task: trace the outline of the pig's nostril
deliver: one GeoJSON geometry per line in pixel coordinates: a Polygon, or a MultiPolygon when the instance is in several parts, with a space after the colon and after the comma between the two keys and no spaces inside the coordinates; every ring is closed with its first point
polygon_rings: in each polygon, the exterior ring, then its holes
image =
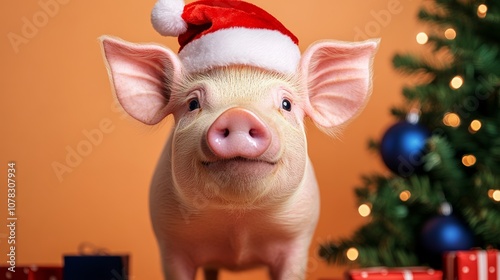
{"type": "Polygon", "coordinates": [[[225,137],[228,137],[230,133],[229,129],[225,129],[223,132],[223,136],[225,137]]]}
{"type": "Polygon", "coordinates": [[[258,137],[258,131],[255,129],[250,129],[249,134],[252,138],[257,137],[258,137]]]}

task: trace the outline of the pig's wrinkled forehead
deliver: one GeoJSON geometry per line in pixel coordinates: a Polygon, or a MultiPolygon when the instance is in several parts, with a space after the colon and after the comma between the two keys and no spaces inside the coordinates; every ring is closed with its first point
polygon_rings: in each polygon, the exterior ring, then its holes
{"type": "Polygon", "coordinates": [[[275,18],[264,10],[252,4],[243,1],[231,0],[206,0],[196,1],[184,6],[183,0],[158,0],[152,12],[152,24],[160,34],[167,36],[178,36],[180,47],[179,56],[188,72],[198,72],[220,66],[239,65],[247,65],[289,74],[296,71],[300,58],[300,51],[298,47],[298,39],[275,18]]]}
{"type": "Polygon", "coordinates": [[[180,84],[187,89],[192,88],[194,84],[200,83],[221,84],[226,84],[233,87],[236,90],[240,90],[246,86],[251,87],[258,86],[262,88],[280,86],[292,89],[295,91],[301,90],[302,86],[300,76],[292,74],[286,74],[251,66],[229,66],[225,67],[216,67],[207,71],[190,73],[189,75],[186,75],[184,80],[180,84]]]}

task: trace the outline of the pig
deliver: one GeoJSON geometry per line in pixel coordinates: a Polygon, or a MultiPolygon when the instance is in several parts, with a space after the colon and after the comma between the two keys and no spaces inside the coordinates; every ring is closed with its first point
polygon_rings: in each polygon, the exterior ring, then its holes
{"type": "Polygon", "coordinates": [[[111,36],[103,36],[100,40],[113,88],[119,102],[127,113],[144,124],[153,126],[172,114],[175,123],[158,162],[150,187],[150,216],[160,252],[164,277],[170,280],[194,280],[198,269],[202,267],[207,280],[216,279],[220,268],[236,271],[262,266],[268,266],[270,278],[276,280],[306,279],[309,246],[319,217],[319,190],[312,163],[308,156],[304,119],[308,118],[324,132],[332,136],[361,111],[370,96],[372,87],[372,62],[379,43],[378,39],[359,42],[321,41],[313,44],[301,55],[299,65],[294,73],[286,74],[246,65],[227,65],[193,73],[186,71],[178,55],[168,48],[155,44],[133,44],[111,36]]]}

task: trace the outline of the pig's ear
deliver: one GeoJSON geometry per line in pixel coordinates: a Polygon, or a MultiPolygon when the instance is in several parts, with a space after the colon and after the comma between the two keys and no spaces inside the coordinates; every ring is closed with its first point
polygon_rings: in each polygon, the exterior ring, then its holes
{"type": "Polygon", "coordinates": [[[327,132],[331,132],[338,126],[344,124],[358,113],[363,108],[371,93],[372,81],[372,62],[379,43],[379,39],[353,43],[333,41],[323,41],[314,44],[306,50],[301,59],[300,70],[307,88],[309,98],[304,109],[306,113],[315,123],[319,127],[327,132]]]}
{"type": "Polygon", "coordinates": [[[109,75],[117,97],[126,112],[136,119],[146,124],[152,125],[158,123],[172,111],[171,93],[173,84],[177,82],[181,78],[182,66],[180,61],[176,55],[170,50],[160,46],[151,44],[134,44],[106,36],[102,36],[100,40],[109,75]]]}

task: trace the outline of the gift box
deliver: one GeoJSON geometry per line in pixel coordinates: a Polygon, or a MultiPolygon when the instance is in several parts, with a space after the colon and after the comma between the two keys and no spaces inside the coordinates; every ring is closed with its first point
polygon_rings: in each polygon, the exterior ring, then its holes
{"type": "Polygon", "coordinates": [[[500,280],[500,251],[496,250],[472,250],[468,251],[461,251],[447,252],[444,256],[445,280],[500,280]]]}
{"type": "Polygon", "coordinates": [[[353,269],[346,272],[346,280],[364,280],[366,279],[371,280],[442,280],[442,271],[436,270],[430,268],[424,267],[404,267],[398,268],[376,267],[371,268],[353,269]]]}
{"type": "Polygon", "coordinates": [[[64,257],[64,265],[63,274],[64,280],[129,280],[129,255],[68,255],[64,257]]]}
{"type": "Polygon", "coordinates": [[[39,266],[34,265],[30,266],[24,266],[22,267],[16,266],[14,272],[8,269],[10,267],[0,267],[0,279],[15,280],[62,280],[62,267],[52,266],[39,266]]]}

